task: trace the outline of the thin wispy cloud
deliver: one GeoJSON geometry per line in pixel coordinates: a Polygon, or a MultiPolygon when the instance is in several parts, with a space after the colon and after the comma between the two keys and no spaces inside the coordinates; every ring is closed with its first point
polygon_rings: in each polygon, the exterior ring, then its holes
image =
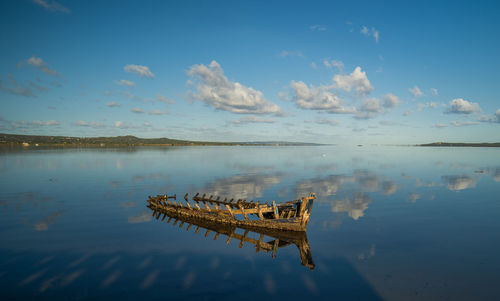
{"type": "Polygon", "coordinates": [[[25,64],[36,68],[46,74],[53,76],[59,76],[60,74],[59,72],[55,70],[50,68],[48,64],[44,62],[42,58],[34,56],[31,57],[25,61],[19,63],[18,66],[20,67],[25,64]]]}
{"type": "Polygon", "coordinates": [[[362,26],[360,31],[363,35],[368,36],[372,36],[375,40],[377,44],[379,41],[379,36],[380,34],[378,30],[373,27],[372,26],[370,30],[367,26],[362,26]]]}
{"type": "Polygon", "coordinates": [[[153,110],[152,110],[147,112],[149,113],[147,114],[152,115],[164,115],[169,113],[167,111],[153,110]]]}
{"type": "Polygon", "coordinates": [[[342,72],[344,67],[344,63],[342,61],[338,60],[333,60],[325,59],[323,62],[324,66],[330,69],[331,68],[337,68],[338,72],[342,72]]]}
{"type": "Polygon", "coordinates": [[[60,12],[68,14],[72,11],[68,8],[55,1],[39,0],[33,0],[33,4],[34,3],[42,7],[46,10],[50,12],[60,12]]]}
{"type": "Polygon", "coordinates": [[[90,122],[80,120],[72,123],[72,125],[84,127],[99,128],[104,128],[106,125],[104,123],[100,122],[88,121],[90,122]]]}
{"type": "Polygon", "coordinates": [[[135,82],[129,81],[130,80],[120,79],[122,80],[115,81],[115,84],[122,86],[132,87],[135,86],[135,82]]]}
{"type": "Polygon", "coordinates": [[[144,112],[145,111],[140,108],[132,108],[130,111],[133,113],[139,114],[143,114],[144,112]]]}
{"type": "Polygon", "coordinates": [[[116,102],[109,102],[105,105],[108,107],[121,107],[121,104],[116,102]]]}
{"type": "Polygon", "coordinates": [[[417,86],[412,87],[414,88],[409,88],[408,91],[415,97],[419,97],[423,95],[423,94],[419,87],[417,86]]]}
{"type": "Polygon", "coordinates": [[[484,115],[479,118],[479,121],[482,122],[496,123],[500,123],[500,109],[498,109],[495,113],[494,115],[484,115]]]}
{"type": "Polygon", "coordinates": [[[270,124],[271,123],[275,123],[275,121],[273,119],[257,117],[258,116],[247,116],[249,117],[244,117],[236,120],[232,120],[231,122],[232,124],[241,125],[252,123],[266,123],[270,124]]]}
{"type": "Polygon", "coordinates": [[[296,51],[284,50],[280,52],[280,56],[283,57],[298,57],[302,58],[304,57],[301,51],[296,51]]]}
{"type": "Polygon", "coordinates": [[[317,124],[333,126],[336,126],[340,123],[337,120],[321,118],[314,121],[317,124]]]}
{"type": "Polygon", "coordinates": [[[9,79],[8,83],[4,83],[1,78],[0,81],[0,91],[2,91],[10,94],[23,96],[30,97],[36,97],[36,96],[30,88],[26,87],[23,85],[18,83],[17,81],[12,75],[8,74],[8,79],[9,79]]]}
{"type": "Polygon", "coordinates": [[[451,124],[451,125],[456,127],[467,126],[475,125],[480,124],[480,122],[474,121],[453,121],[449,123],[451,124]]]}
{"type": "Polygon", "coordinates": [[[316,24],[311,26],[308,28],[312,31],[326,31],[327,29],[327,27],[323,25],[316,24]]]}
{"type": "Polygon", "coordinates": [[[133,73],[139,76],[140,77],[154,78],[156,76],[150,71],[149,67],[140,65],[129,64],[124,67],[124,69],[126,72],[133,73]]]}
{"type": "Polygon", "coordinates": [[[175,100],[168,99],[168,98],[162,95],[158,94],[157,93],[156,98],[157,100],[164,103],[168,104],[172,104],[175,103],[175,100]]]}

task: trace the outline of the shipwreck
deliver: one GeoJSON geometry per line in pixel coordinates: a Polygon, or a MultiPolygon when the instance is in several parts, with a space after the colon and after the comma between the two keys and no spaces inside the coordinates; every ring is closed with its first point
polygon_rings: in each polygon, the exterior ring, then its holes
{"type": "Polygon", "coordinates": [[[299,200],[289,201],[277,204],[273,200],[271,204],[238,199],[240,200],[220,200],[220,197],[215,198],[211,196],[207,198],[205,194],[201,196],[197,193],[190,201],[186,192],[183,199],[178,201],[175,194],[170,196],[166,194],[148,198],[149,207],[154,210],[168,214],[176,214],[177,216],[192,217],[208,221],[233,225],[237,227],[251,228],[259,228],[292,231],[305,231],[309,221],[314,199],[316,198],[313,192],[308,197],[304,197],[299,200]]]}
{"type": "MultiPolygon", "coordinates": [[[[171,196],[163,195],[149,198],[149,208],[153,211],[152,215],[158,220],[169,222],[174,221],[171,225],[181,228],[186,225],[186,232],[193,228],[196,235],[201,229],[205,229],[205,237],[209,236],[211,232],[215,233],[214,240],[218,239],[221,234],[227,236],[226,245],[232,240],[238,240],[240,249],[245,243],[255,246],[255,252],[272,252],[272,258],[276,257],[278,249],[294,244],[299,249],[301,264],[312,270],[315,268],[306,232],[299,229],[305,229],[307,225],[312,204],[314,198],[314,194],[300,200],[279,204],[270,205],[243,201],[232,202],[227,200],[221,201],[216,199],[201,197],[197,194],[193,199],[193,205],[188,200],[185,204],[177,203],[175,195],[171,196]],[[289,224],[296,224],[292,228],[289,224]],[[240,214],[242,219],[237,219],[240,214]],[[220,209],[223,205],[226,209],[220,209]],[[254,214],[255,220],[251,219],[254,214]],[[200,203],[204,208],[200,208],[200,203]]],[[[187,194],[184,199],[187,199],[187,194]]]]}

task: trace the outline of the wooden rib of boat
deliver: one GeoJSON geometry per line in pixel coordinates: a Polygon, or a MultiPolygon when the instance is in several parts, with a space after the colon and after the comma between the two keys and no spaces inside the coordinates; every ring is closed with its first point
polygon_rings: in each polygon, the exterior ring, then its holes
{"type": "Polygon", "coordinates": [[[214,198],[211,196],[207,198],[204,193],[201,197],[198,192],[190,202],[187,192],[182,200],[177,201],[176,195],[157,195],[155,198],[150,196],[148,200],[149,206],[153,210],[169,214],[174,214],[185,217],[193,217],[212,222],[228,224],[238,227],[262,228],[279,230],[296,231],[305,231],[308,224],[313,204],[313,200],[316,198],[314,193],[295,201],[289,201],[277,204],[273,200],[271,204],[238,199],[240,200],[220,200],[220,197],[214,198]]]}
{"type": "Polygon", "coordinates": [[[239,241],[238,247],[242,248],[244,244],[254,245],[256,253],[263,252],[271,252],[273,260],[277,255],[278,249],[294,244],[299,249],[301,264],[313,270],[315,267],[307,237],[306,232],[280,230],[264,228],[242,227],[237,227],[233,224],[216,222],[196,216],[178,214],[178,211],[171,210],[167,211],[163,210],[156,210],[154,206],[149,206],[153,211],[153,215],[156,220],[169,222],[174,226],[181,228],[185,225],[186,232],[191,230],[189,229],[194,229],[194,233],[197,234],[201,231],[205,230],[204,237],[208,238],[211,233],[215,233],[212,239],[217,240],[222,235],[226,235],[225,243],[228,244],[232,241],[239,241]],[[264,239],[266,237],[271,239],[264,239]]]}

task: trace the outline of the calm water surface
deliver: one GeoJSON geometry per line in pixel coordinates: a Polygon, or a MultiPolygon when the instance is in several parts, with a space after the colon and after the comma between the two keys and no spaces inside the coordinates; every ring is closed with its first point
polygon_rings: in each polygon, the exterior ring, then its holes
{"type": "MultiPolygon", "coordinates": [[[[472,148],[355,147],[322,146],[318,147],[192,147],[117,149],[70,149],[0,150],[0,299],[65,299],[175,299],[222,300],[268,298],[358,300],[499,300],[500,293],[500,149],[472,148]],[[293,244],[279,248],[273,260],[271,252],[257,251],[254,245],[233,239],[227,244],[227,236],[202,229],[197,232],[186,223],[156,219],[146,205],[147,195],[199,192],[230,198],[285,201],[308,195],[311,191],[317,194],[307,232],[314,270],[302,265],[299,249],[293,244]]],[[[258,239],[258,234],[250,233],[248,237],[258,239]]]]}

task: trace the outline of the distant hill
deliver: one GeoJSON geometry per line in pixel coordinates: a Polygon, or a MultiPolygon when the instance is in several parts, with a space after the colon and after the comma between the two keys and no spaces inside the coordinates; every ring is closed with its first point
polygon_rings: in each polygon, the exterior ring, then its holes
{"type": "Polygon", "coordinates": [[[416,146],[424,146],[441,147],[500,147],[500,142],[492,143],[460,143],[440,142],[433,142],[435,143],[421,144],[416,146]]]}
{"type": "Polygon", "coordinates": [[[8,134],[0,133],[0,146],[90,146],[109,147],[136,146],[179,146],[212,145],[280,145],[284,146],[301,145],[316,145],[318,144],[287,142],[216,142],[194,141],[181,140],[165,138],[139,138],[132,135],[111,137],[86,137],[50,136],[24,135],[8,134]]]}

